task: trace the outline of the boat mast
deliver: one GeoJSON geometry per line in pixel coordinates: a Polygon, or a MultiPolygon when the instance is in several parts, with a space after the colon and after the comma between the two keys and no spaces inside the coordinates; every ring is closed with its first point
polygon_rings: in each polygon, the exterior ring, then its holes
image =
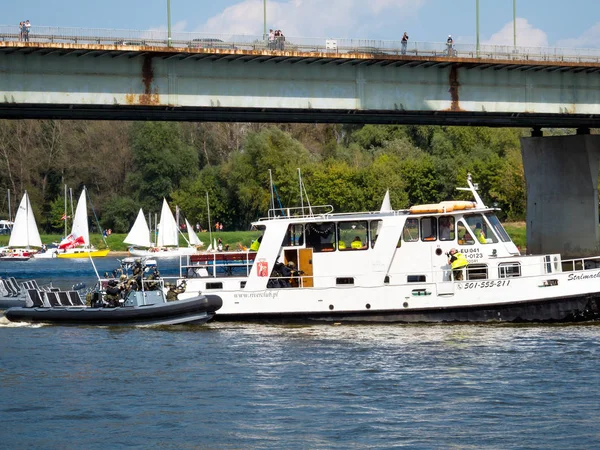
{"type": "Polygon", "coordinates": [[[75,217],[73,205],[73,189],[71,188],[69,188],[70,197],[71,207],[72,215],[73,219],[75,217]]]}
{"type": "Polygon", "coordinates": [[[157,213],[155,213],[155,235],[154,244],[156,248],[157,246],[158,232],[157,228],[158,220],[157,213]]]}
{"type": "Polygon", "coordinates": [[[270,184],[271,202],[271,208],[273,212],[274,216],[275,215],[275,211],[274,194],[273,184],[272,171],[273,170],[269,169],[270,184]]]}
{"type": "Polygon", "coordinates": [[[299,183],[301,204],[301,214],[304,215],[304,208],[303,197],[302,180],[300,168],[296,169],[298,170],[299,183]]]}
{"type": "Polygon", "coordinates": [[[67,186],[65,183],[64,188],[64,212],[65,228],[65,232],[64,236],[65,238],[68,234],[67,232],[68,230],[68,219],[67,212],[68,214],[67,207],[67,186]]]}
{"type": "Polygon", "coordinates": [[[151,214],[152,213],[148,212],[148,216],[149,230],[150,235],[149,238],[149,242],[151,243],[153,242],[152,235],[152,227],[151,214]]]}
{"type": "Polygon", "coordinates": [[[8,214],[9,212],[8,221],[11,222],[12,220],[11,208],[10,195],[10,189],[7,190],[8,202],[8,214]]]}
{"type": "Polygon", "coordinates": [[[30,243],[29,236],[29,219],[30,221],[29,214],[30,206],[29,202],[29,198],[27,194],[27,191],[25,191],[26,203],[26,239],[27,243],[26,248],[29,249],[29,241],[30,243]]]}
{"type": "Polygon", "coordinates": [[[209,246],[212,245],[212,239],[211,224],[210,211],[209,198],[208,191],[206,191],[207,211],[208,220],[209,240],[210,243],[209,246]]]}
{"type": "Polygon", "coordinates": [[[486,207],[481,198],[477,192],[478,186],[476,183],[475,186],[472,182],[472,178],[470,173],[468,173],[467,178],[468,188],[463,188],[459,187],[455,188],[458,190],[467,191],[471,192],[475,200],[478,209],[479,208],[486,208],[486,207]]]}

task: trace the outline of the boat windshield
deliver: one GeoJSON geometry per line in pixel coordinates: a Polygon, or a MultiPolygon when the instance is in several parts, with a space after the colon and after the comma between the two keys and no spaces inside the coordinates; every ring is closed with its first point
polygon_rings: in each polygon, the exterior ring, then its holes
{"type": "Polygon", "coordinates": [[[487,213],[486,216],[487,219],[496,232],[496,233],[500,238],[503,242],[512,242],[509,236],[503,227],[498,219],[495,215],[491,213],[487,213]]]}
{"type": "Polygon", "coordinates": [[[465,219],[469,227],[471,232],[475,238],[478,243],[482,244],[486,244],[497,243],[498,239],[492,230],[488,229],[487,222],[483,218],[481,214],[470,214],[464,216],[465,219]]]}

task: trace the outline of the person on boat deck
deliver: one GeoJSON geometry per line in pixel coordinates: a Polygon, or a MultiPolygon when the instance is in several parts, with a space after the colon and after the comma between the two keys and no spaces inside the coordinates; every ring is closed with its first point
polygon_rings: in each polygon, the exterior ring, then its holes
{"type": "Polygon", "coordinates": [[[252,243],[250,247],[250,250],[253,251],[258,251],[260,247],[262,241],[263,235],[261,235],[254,241],[252,243]]]}
{"type": "Polygon", "coordinates": [[[361,240],[359,236],[356,236],[352,242],[351,244],[351,248],[354,249],[362,249],[363,247],[362,241],[361,240]]]}
{"type": "Polygon", "coordinates": [[[218,240],[217,249],[220,252],[224,251],[223,250],[223,243],[221,238],[219,236],[218,240]]]}
{"type": "Polygon", "coordinates": [[[345,242],[343,240],[339,240],[338,243],[338,249],[341,250],[345,250],[346,248],[345,242]]]}
{"type": "Polygon", "coordinates": [[[120,297],[121,289],[117,281],[118,280],[110,280],[106,288],[106,292],[105,299],[108,304],[112,307],[116,307],[120,306],[119,301],[120,297]]]}
{"type": "Polygon", "coordinates": [[[451,266],[453,272],[453,276],[455,281],[463,280],[463,270],[468,266],[468,262],[464,254],[460,253],[456,248],[452,248],[448,255],[449,257],[448,262],[451,266]]]}
{"type": "Polygon", "coordinates": [[[186,284],[185,280],[182,280],[181,284],[177,286],[173,284],[170,284],[166,287],[168,287],[168,292],[167,290],[166,298],[168,302],[174,301],[178,299],[178,295],[185,292],[186,288],[186,284]]]}
{"type": "Polygon", "coordinates": [[[480,222],[476,223],[476,227],[474,231],[475,236],[479,242],[484,244],[487,243],[485,235],[483,231],[482,230],[482,226],[480,222]]]}
{"type": "Polygon", "coordinates": [[[448,218],[440,218],[439,223],[439,228],[440,226],[439,232],[440,240],[451,240],[453,239],[450,221],[448,218]]]}

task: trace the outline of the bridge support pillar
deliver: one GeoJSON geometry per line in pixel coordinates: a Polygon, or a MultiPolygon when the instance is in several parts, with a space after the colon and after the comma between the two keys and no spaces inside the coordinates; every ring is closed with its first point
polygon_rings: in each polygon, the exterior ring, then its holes
{"type": "Polygon", "coordinates": [[[543,137],[537,136],[520,139],[527,189],[527,253],[560,253],[563,257],[597,255],[599,244],[598,178],[600,159],[600,136],[578,131],[574,136],[543,137]]]}

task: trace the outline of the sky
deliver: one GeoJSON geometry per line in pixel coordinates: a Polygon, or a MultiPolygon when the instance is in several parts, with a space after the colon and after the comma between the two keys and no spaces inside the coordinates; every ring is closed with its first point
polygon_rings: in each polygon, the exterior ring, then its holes
{"type": "MultiPolygon", "coordinates": [[[[287,37],[342,38],[389,40],[400,40],[403,32],[408,32],[411,41],[430,42],[444,42],[451,33],[456,43],[473,44],[476,40],[476,25],[475,0],[266,0],[267,28],[281,29],[287,37]]],[[[47,26],[138,30],[167,30],[167,0],[31,0],[16,2],[6,1],[1,25],[17,25],[22,20],[31,20],[33,33],[36,25],[47,26]]],[[[600,48],[600,0],[516,0],[517,45],[523,46],[600,48]]],[[[232,34],[263,35],[263,0],[170,0],[172,31],[201,32],[213,35],[232,34]]],[[[480,42],[484,44],[513,45],[513,0],[480,0],[480,42]]]]}

